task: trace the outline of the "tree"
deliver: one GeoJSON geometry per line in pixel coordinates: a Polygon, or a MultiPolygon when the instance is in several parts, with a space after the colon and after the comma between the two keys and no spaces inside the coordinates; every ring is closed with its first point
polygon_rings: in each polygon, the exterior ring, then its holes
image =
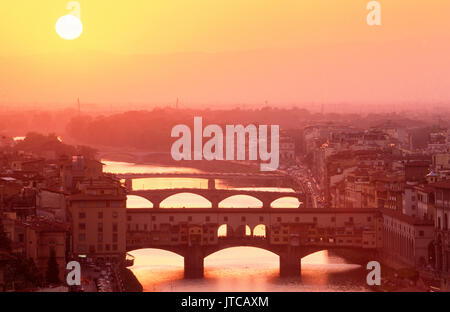
{"type": "Polygon", "coordinates": [[[48,264],[46,274],[46,279],[47,283],[52,284],[56,284],[60,282],[59,275],[59,269],[58,264],[56,260],[56,254],[54,249],[51,249],[50,254],[50,256],[48,260],[48,264]]]}
{"type": "Polygon", "coordinates": [[[33,259],[31,258],[27,258],[23,255],[15,255],[13,260],[9,261],[5,268],[5,284],[9,285],[11,289],[20,290],[34,288],[41,286],[42,282],[42,276],[33,259]]]}
{"type": "Polygon", "coordinates": [[[7,251],[11,251],[11,241],[7,236],[4,230],[4,227],[2,222],[0,218],[0,249],[6,250],[7,251]]]}
{"type": "Polygon", "coordinates": [[[34,258],[29,258],[26,263],[27,263],[27,270],[25,276],[26,280],[34,287],[39,286],[42,284],[42,276],[33,259],[34,258]]]}

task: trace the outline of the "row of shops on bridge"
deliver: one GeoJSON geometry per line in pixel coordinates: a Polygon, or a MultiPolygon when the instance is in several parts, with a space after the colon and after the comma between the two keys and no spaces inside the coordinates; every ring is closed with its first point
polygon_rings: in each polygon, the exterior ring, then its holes
{"type": "Polygon", "coordinates": [[[206,246],[219,244],[223,240],[230,240],[238,242],[247,240],[264,241],[269,244],[278,245],[290,245],[294,246],[301,245],[316,245],[359,248],[369,248],[373,249],[380,248],[382,243],[382,233],[375,227],[360,227],[351,222],[346,222],[344,226],[340,227],[320,227],[315,223],[285,223],[268,226],[261,224],[252,229],[245,225],[240,226],[236,229],[232,229],[229,225],[221,225],[213,223],[195,224],[191,224],[187,222],[182,222],[176,225],[167,223],[161,224],[158,229],[133,228],[130,224],[127,234],[127,246],[139,248],[163,246],[196,245],[206,246]]]}

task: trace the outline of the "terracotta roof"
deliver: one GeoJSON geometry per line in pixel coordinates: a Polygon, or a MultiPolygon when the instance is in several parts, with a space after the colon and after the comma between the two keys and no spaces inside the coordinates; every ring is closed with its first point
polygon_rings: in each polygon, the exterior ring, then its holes
{"type": "Polygon", "coordinates": [[[126,199],[126,195],[98,195],[80,194],[77,194],[69,196],[69,200],[75,201],[78,200],[124,200],[126,199]]]}
{"type": "Polygon", "coordinates": [[[429,184],[428,183],[429,187],[435,188],[450,189],[450,180],[443,180],[445,181],[436,182],[436,183],[429,184]]]}
{"type": "Polygon", "coordinates": [[[382,215],[386,215],[401,221],[414,225],[429,225],[434,226],[434,222],[431,220],[424,220],[412,217],[413,216],[406,215],[397,211],[389,209],[383,209],[385,208],[379,210],[384,214],[382,215]]]}

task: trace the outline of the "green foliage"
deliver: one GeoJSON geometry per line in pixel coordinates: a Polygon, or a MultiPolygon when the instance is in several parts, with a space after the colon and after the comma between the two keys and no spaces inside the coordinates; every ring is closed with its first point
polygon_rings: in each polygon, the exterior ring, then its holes
{"type": "Polygon", "coordinates": [[[95,158],[97,151],[94,149],[87,146],[79,146],[75,147],[61,142],[57,135],[52,133],[51,134],[45,135],[33,132],[29,132],[26,136],[24,140],[17,143],[15,147],[16,150],[21,150],[29,152],[39,153],[45,151],[53,151],[57,156],[66,155],[70,156],[77,155],[82,155],[86,157],[91,159],[95,158]]]}
{"type": "Polygon", "coordinates": [[[42,282],[42,276],[35,263],[32,258],[27,259],[21,255],[16,255],[15,259],[11,261],[6,265],[5,274],[5,281],[7,285],[12,288],[19,290],[34,288],[41,286],[42,282]]]}
{"type": "Polygon", "coordinates": [[[51,253],[48,261],[46,273],[46,282],[50,284],[57,284],[60,282],[59,275],[59,269],[58,264],[56,260],[56,255],[54,250],[51,250],[51,253]]]}

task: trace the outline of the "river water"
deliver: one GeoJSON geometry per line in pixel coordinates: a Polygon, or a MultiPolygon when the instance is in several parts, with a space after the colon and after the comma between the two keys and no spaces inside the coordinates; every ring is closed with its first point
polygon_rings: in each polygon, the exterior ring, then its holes
{"type": "MultiPolygon", "coordinates": [[[[321,251],[302,258],[302,277],[285,279],[278,276],[279,264],[278,256],[268,251],[251,247],[234,247],[217,252],[205,258],[205,275],[204,279],[188,280],[183,279],[183,258],[173,253],[157,249],[143,249],[130,252],[135,258],[135,263],[131,269],[142,285],[145,291],[278,291],[369,291],[366,282],[367,271],[360,265],[352,263],[330,251],[321,251]]],[[[150,179],[133,179],[133,189],[166,188],[207,188],[208,181],[204,179],[195,179],[154,178],[150,179]]],[[[123,162],[116,162],[103,160],[105,172],[120,173],[181,172],[201,172],[200,170],[180,167],[169,167],[150,165],[141,165],[123,162]]],[[[208,207],[208,202],[202,198],[192,194],[186,194],[176,195],[161,203],[161,207],[195,207],[199,208],[208,207]]],[[[259,207],[259,203],[253,199],[245,196],[236,196],[226,203],[224,207],[259,207]]],[[[144,199],[130,195],[127,201],[127,208],[146,208],[151,207],[151,203],[144,199]]],[[[299,204],[297,200],[288,197],[278,202],[275,206],[297,208],[299,204]]],[[[217,188],[233,188],[224,181],[218,181],[217,188]]],[[[255,189],[270,191],[281,189],[275,188],[259,187],[255,189]]],[[[294,191],[289,189],[282,189],[284,191],[294,191]]]]}

